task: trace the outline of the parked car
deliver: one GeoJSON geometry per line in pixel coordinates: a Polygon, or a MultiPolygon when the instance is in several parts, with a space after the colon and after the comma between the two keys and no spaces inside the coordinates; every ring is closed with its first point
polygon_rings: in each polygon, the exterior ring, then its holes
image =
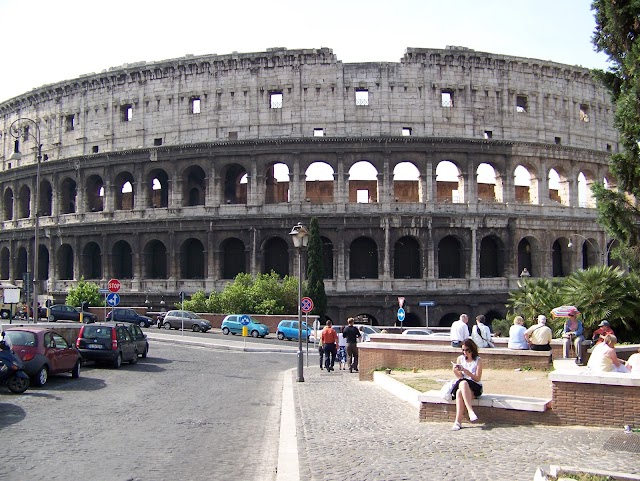
{"type": "Polygon", "coordinates": [[[76,346],[80,352],[84,360],[92,360],[98,362],[107,362],[112,364],[116,368],[120,367],[122,362],[137,363],[139,351],[136,343],[133,339],[129,330],[126,324],[110,323],[95,323],[82,326],[76,342],[76,346]]]}
{"type": "MultiPolygon", "coordinates": [[[[242,329],[244,326],[240,323],[241,314],[235,314],[233,315],[227,315],[222,322],[221,327],[223,334],[228,335],[229,333],[234,334],[242,334],[242,329]]],[[[247,326],[248,332],[252,337],[264,337],[269,334],[269,328],[265,325],[250,317],[250,321],[247,326]]]]}
{"type": "Polygon", "coordinates": [[[14,351],[23,361],[25,372],[31,377],[33,385],[42,386],[46,384],[50,375],[70,372],[73,378],[80,377],[81,359],[80,351],[67,342],[62,335],[52,330],[27,327],[6,329],[5,338],[9,340],[14,351]]]}
{"type": "MultiPolygon", "coordinates": [[[[80,322],[80,310],[72,306],[58,304],[50,307],[49,310],[49,316],[48,318],[50,322],[54,322],[62,320],[80,322]]],[[[98,319],[96,315],[86,311],[82,311],[83,317],[83,323],[95,323],[98,319]]]]}
{"type": "MultiPolygon", "coordinates": [[[[296,320],[283,320],[278,324],[276,333],[279,340],[285,340],[283,339],[292,340],[298,340],[299,330],[299,322],[296,320]]],[[[312,334],[312,330],[304,321],[302,324],[302,339],[309,341],[312,334]]]]}
{"type": "Polygon", "coordinates": [[[424,329],[412,328],[411,329],[407,329],[402,332],[402,335],[432,335],[433,331],[428,329],[424,329]]]}
{"type": "Polygon", "coordinates": [[[370,341],[370,335],[380,333],[381,331],[379,328],[368,325],[362,324],[354,324],[354,326],[358,328],[361,332],[362,336],[362,342],[366,342],[370,341]]]}
{"type": "Polygon", "coordinates": [[[206,332],[212,328],[211,323],[207,320],[202,318],[192,311],[178,310],[172,310],[167,312],[162,321],[162,324],[165,329],[190,329],[196,332],[206,332]]]}
{"type": "Polygon", "coordinates": [[[134,323],[142,327],[150,327],[154,322],[150,317],[138,314],[134,309],[126,308],[115,308],[107,314],[106,319],[108,321],[121,322],[134,323]]]}
{"type": "Polygon", "coordinates": [[[139,325],[134,323],[128,323],[127,326],[133,340],[137,345],[137,349],[138,353],[142,358],[146,358],[148,353],[149,348],[149,344],[146,336],[143,332],[139,325]]]}

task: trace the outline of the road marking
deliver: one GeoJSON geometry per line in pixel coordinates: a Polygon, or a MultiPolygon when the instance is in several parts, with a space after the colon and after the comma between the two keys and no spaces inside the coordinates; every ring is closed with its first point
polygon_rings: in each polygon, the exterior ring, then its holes
{"type": "Polygon", "coordinates": [[[299,472],[298,451],[297,446],[298,442],[296,428],[296,417],[292,381],[292,375],[293,369],[284,372],[281,416],[280,429],[280,437],[278,455],[277,472],[276,481],[300,481],[299,472]]]}

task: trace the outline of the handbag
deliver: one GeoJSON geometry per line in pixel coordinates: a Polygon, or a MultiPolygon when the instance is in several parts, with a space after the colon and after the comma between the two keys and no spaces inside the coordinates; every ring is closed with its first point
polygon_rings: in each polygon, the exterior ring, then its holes
{"type": "Polygon", "coordinates": [[[452,401],[452,392],[458,380],[457,379],[455,380],[451,380],[444,384],[441,388],[440,393],[443,399],[447,401],[452,401]]]}

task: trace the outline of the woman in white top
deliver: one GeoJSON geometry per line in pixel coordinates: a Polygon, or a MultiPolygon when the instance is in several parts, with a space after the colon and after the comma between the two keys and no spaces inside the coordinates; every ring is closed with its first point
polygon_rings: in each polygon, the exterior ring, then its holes
{"type": "Polygon", "coordinates": [[[526,350],[530,348],[524,336],[526,329],[524,326],[524,320],[521,315],[514,318],[513,324],[510,328],[509,333],[508,349],[521,349],[526,350]]]}
{"type": "Polygon", "coordinates": [[[485,348],[494,347],[492,340],[492,335],[489,327],[485,323],[485,315],[478,315],[476,318],[476,325],[472,329],[471,338],[479,348],[485,348]]]}
{"type": "Polygon", "coordinates": [[[593,349],[587,365],[590,370],[594,372],[617,372],[628,373],[629,369],[625,365],[624,361],[618,359],[614,348],[617,341],[616,335],[609,334],[604,337],[603,342],[598,343],[593,349]]]}
{"type": "Polygon", "coordinates": [[[456,418],[452,429],[456,431],[461,429],[461,424],[465,407],[468,413],[469,419],[472,422],[478,421],[478,417],[474,411],[471,404],[473,398],[479,397],[482,393],[482,361],[478,354],[478,347],[472,339],[467,339],[462,342],[462,354],[458,357],[453,369],[454,374],[458,379],[451,393],[452,397],[456,402],[456,418]]]}
{"type": "Polygon", "coordinates": [[[338,344],[337,359],[339,363],[339,370],[345,370],[346,368],[347,357],[346,354],[346,340],[343,335],[343,326],[338,335],[338,344]]]}

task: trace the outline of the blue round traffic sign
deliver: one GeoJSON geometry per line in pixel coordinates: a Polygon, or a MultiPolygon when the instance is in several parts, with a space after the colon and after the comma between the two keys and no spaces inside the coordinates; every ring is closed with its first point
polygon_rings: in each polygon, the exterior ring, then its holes
{"type": "Polygon", "coordinates": [[[106,301],[108,305],[108,306],[113,307],[118,306],[120,302],[120,298],[119,294],[112,292],[106,296],[106,301]]]}
{"type": "Polygon", "coordinates": [[[405,318],[405,311],[403,308],[399,308],[397,313],[397,317],[399,321],[403,321],[405,318]]]}
{"type": "Polygon", "coordinates": [[[250,316],[246,315],[241,315],[240,317],[240,321],[241,325],[246,326],[250,323],[251,319],[250,316]]]}
{"type": "Polygon", "coordinates": [[[306,313],[311,312],[313,309],[314,305],[312,299],[308,297],[302,297],[300,303],[301,301],[301,310],[306,313]]]}

